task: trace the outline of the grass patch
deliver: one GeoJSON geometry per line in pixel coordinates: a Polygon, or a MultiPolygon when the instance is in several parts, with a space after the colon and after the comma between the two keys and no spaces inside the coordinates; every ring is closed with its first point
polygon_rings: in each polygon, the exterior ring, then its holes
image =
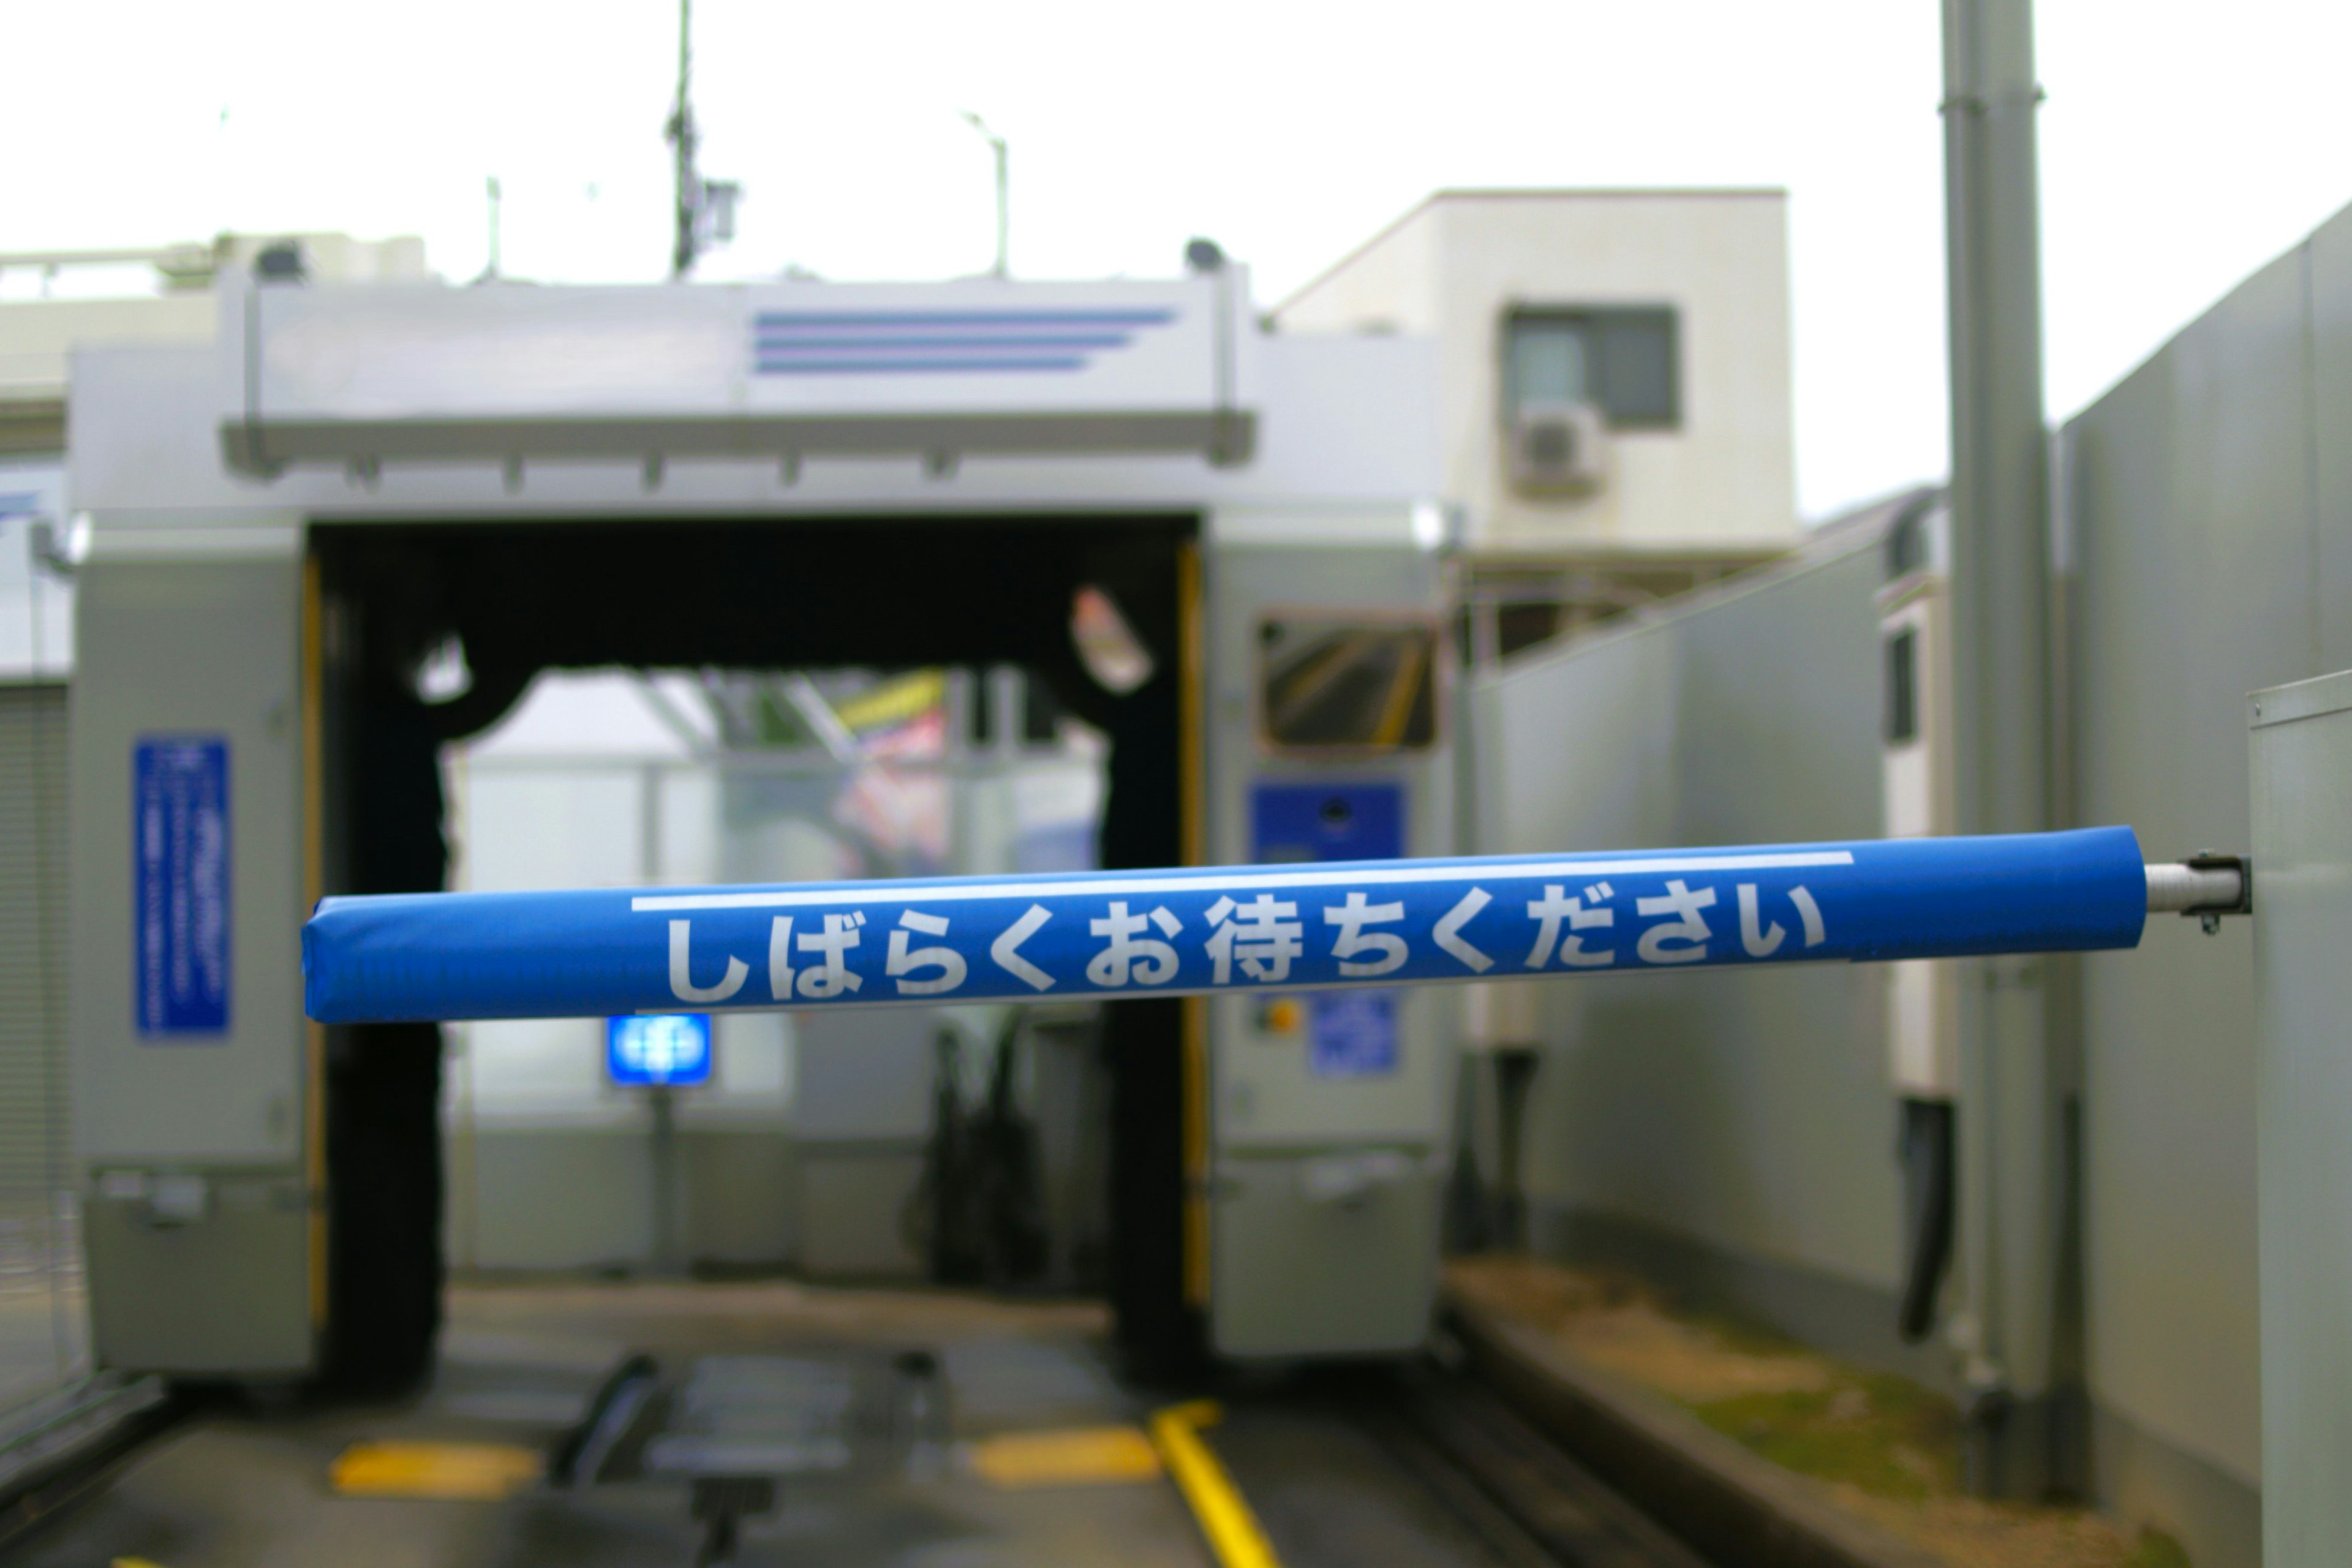
{"type": "Polygon", "coordinates": [[[2191,1561],[2180,1543],[2167,1532],[2151,1528],[2143,1528],[2139,1534],[2135,1547],[2126,1564],[2126,1568],[2191,1568],[2191,1561]]]}
{"type": "Polygon", "coordinates": [[[1905,1377],[1839,1362],[1747,1317],[1674,1299],[1628,1275],[1549,1267],[1522,1259],[1489,1259],[1452,1265],[1448,1280],[1468,1301],[1547,1332],[1577,1360],[1652,1391],[1786,1472],[1829,1486],[1832,1503],[1911,1542],[1955,1568],[2191,1568],[2179,1542],[2158,1530],[2132,1531],[2092,1511],[1970,1498],[1961,1490],[1963,1422],[1953,1401],[1905,1377]]]}
{"type": "MultiPolygon", "coordinates": [[[[1871,1495],[1912,1502],[1956,1493],[1958,1489],[1959,1416],[1952,1403],[1896,1375],[1840,1373],[1819,1389],[1751,1394],[1690,1405],[1703,1422],[1782,1468],[1825,1481],[1850,1484],[1871,1495]]],[[[2169,1568],[2160,1560],[2153,1560],[2146,1568],[2169,1568]]]]}
{"type": "Polygon", "coordinates": [[[1749,1355],[1819,1358],[1819,1353],[1805,1344],[1759,1322],[1717,1312],[1700,1312],[1678,1310],[1669,1302],[1664,1309],[1676,1318],[1712,1335],[1725,1350],[1749,1355]]]}

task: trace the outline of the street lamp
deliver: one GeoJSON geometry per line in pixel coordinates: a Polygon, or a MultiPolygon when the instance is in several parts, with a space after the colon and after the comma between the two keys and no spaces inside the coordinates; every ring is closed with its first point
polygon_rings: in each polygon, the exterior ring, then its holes
{"type": "Polygon", "coordinates": [[[1009,278],[1009,153],[1007,140],[993,132],[976,112],[962,110],[961,117],[988,142],[993,155],[996,211],[996,248],[992,275],[999,279],[1009,278]]]}

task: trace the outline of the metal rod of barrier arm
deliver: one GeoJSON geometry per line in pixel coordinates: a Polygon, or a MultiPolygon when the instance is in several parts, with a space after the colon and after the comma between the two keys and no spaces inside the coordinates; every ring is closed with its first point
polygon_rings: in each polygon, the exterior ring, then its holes
{"type": "Polygon", "coordinates": [[[552,1016],[1369,986],[1813,961],[1855,961],[2133,947],[2152,907],[2244,903],[2245,876],[2147,867],[2128,827],[2027,835],[1692,849],[670,889],[376,896],[325,899],[302,932],[307,1013],[321,1023],[552,1016]]]}

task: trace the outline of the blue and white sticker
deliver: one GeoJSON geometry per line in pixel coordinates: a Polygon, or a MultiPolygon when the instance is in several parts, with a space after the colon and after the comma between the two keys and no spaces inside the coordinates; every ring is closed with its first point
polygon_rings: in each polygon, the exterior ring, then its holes
{"type": "Polygon", "coordinates": [[[303,931],[307,1010],[320,1022],[518,1017],[1318,989],[1831,960],[1870,960],[2136,946],[2147,918],[2141,851],[2127,827],[2041,835],[1580,855],[1337,863],[664,890],[394,895],[327,900],[303,931]]]}
{"type": "Polygon", "coordinates": [[[221,737],[145,737],[133,750],[133,811],[135,1023],[141,1034],[152,1037],[217,1036],[226,1032],[230,1016],[231,865],[228,742],[221,737]]]}
{"type": "MultiPolygon", "coordinates": [[[[1351,779],[1324,783],[1261,781],[1253,786],[1251,796],[1254,859],[1260,864],[1382,860],[1401,858],[1404,848],[1405,799],[1402,784],[1393,780],[1351,779]]],[[[1320,1079],[1352,1079],[1391,1076],[1399,1067],[1398,1006],[1394,994],[1381,989],[1349,989],[1308,993],[1307,1046],[1309,1076],[1320,1079]]],[[[1370,941],[1368,921],[1352,940],[1358,943],[1370,941]]]]}
{"type": "Polygon", "coordinates": [[[1312,993],[1309,997],[1308,1055],[1310,1075],[1320,1079],[1393,1076],[1399,1067],[1397,998],[1392,990],[1348,990],[1312,993]]]}

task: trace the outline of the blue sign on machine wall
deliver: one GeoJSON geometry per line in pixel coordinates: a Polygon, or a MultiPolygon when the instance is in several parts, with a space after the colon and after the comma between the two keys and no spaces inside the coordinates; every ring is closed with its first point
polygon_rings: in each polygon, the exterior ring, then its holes
{"type": "MultiPolygon", "coordinates": [[[[1352,783],[1334,784],[1259,784],[1253,794],[1254,858],[1262,864],[1397,859],[1403,855],[1403,791],[1396,783],[1352,783]]],[[[1355,1078],[1392,1074],[1398,1067],[1397,995],[1388,991],[1312,992],[1307,997],[1308,1063],[1310,1073],[1317,1078],[1355,1078]]]]}
{"type": "Polygon", "coordinates": [[[1387,782],[1326,784],[1260,784],[1253,792],[1253,858],[1259,864],[1394,859],[1403,856],[1403,792],[1401,784],[1387,782]]]}
{"type": "Polygon", "coordinates": [[[708,1014],[668,1014],[614,1016],[607,1019],[607,1072],[613,1083],[625,1086],[698,1086],[709,1081],[712,1068],[710,1018],[708,1014]]]}
{"type": "Polygon", "coordinates": [[[136,1026],[145,1035],[217,1035],[227,1029],[230,1000],[230,926],[229,757],[227,741],[215,736],[142,739],[134,746],[133,813],[136,1026]]]}

